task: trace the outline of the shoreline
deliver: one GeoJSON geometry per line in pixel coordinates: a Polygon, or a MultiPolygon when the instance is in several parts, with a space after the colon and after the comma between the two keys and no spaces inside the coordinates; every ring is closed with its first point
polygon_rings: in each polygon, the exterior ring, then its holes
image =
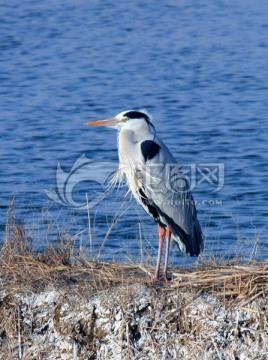
{"type": "Polygon", "coordinates": [[[199,269],[173,269],[173,282],[167,284],[162,282],[152,283],[149,276],[151,269],[144,269],[138,265],[124,265],[94,262],[88,258],[77,259],[74,263],[53,263],[51,256],[49,265],[40,254],[14,254],[6,259],[2,252],[0,267],[1,282],[0,301],[0,339],[1,359],[154,359],[158,358],[173,359],[266,359],[268,351],[268,287],[265,283],[268,276],[268,263],[246,265],[228,264],[222,266],[204,265],[199,269]]]}
{"type": "Polygon", "coordinates": [[[169,283],[162,282],[152,283],[154,267],[140,264],[125,264],[98,262],[88,257],[75,255],[72,241],[59,242],[58,246],[46,248],[42,254],[31,249],[31,244],[22,226],[14,221],[7,229],[5,243],[0,252],[0,360],[30,359],[63,359],[70,360],[83,359],[219,359],[267,359],[268,349],[268,262],[242,264],[237,260],[232,262],[217,264],[212,262],[193,268],[168,269],[173,280],[169,283]]]}

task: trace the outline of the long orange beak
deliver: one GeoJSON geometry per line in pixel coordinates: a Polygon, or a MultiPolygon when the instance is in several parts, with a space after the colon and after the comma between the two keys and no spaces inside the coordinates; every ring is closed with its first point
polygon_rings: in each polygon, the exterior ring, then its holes
{"type": "Polygon", "coordinates": [[[89,126],[112,126],[117,124],[118,122],[118,120],[114,118],[109,118],[111,119],[106,119],[102,120],[92,121],[84,123],[84,125],[89,126]]]}

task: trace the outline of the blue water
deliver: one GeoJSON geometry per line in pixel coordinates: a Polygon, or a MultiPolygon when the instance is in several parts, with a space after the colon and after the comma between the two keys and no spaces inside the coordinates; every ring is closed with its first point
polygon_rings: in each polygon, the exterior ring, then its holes
{"type": "MultiPolygon", "coordinates": [[[[206,240],[205,255],[212,253],[217,256],[251,255],[257,238],[260,247],[259,258],[268,258],[267,236],[268,196],[267,188],[268,72],[268,1],[192,1],[188,0],[144,3],[140,1],[46,1],[42,2],[13,0],[0,5],[0,153],[1,157],[0,178],[0,227],[3,241],[7,209],[10,197],[14,195],[17,218],[22,222],[37,248],[41,248],[56,240],[56,233],[67,232],[74,236],[77,249],[81,244],[89,250],[88,213],[55,203],[46,194],[44,189],[52,191],[56,188],[56,170],[59,162],[67,174],[83,153],[92,163],[93,169],[88,180],[76,185],[74,195],[78,202],[85,202],[85,192],[92,199],[99,190],[93,176],[100,176],[106,166],[103,162],[117,163],[116,132],[109,129],[90,129],[82,125],[85,121],[113,116],[124,110],[145,108],[154,115],[154,123],[160,136],[168,146],[178,161],[185,164],[224,164],[224,186],[218,191],[206,181],[194,188],[194,196],[198,203],[198,213],[206,240]]],[[[112,192],[102,203],[90,209],[93,251],[96,255],[113,220],[116,215],[116,225],[111,229],[102,252],[103,259],[121,261],[136,260],[142,257],[153,261],[157,245],[156,226],[130,197],[124,198],[127,189],[112,192]]],[[[175,265],[192,263],[192,259],[181,257],[178,253],[172,258],[175,265]]]]}

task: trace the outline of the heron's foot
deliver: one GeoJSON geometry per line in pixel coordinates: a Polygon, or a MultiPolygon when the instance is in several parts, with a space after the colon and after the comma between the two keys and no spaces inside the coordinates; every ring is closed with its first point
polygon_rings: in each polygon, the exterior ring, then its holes
{"type": "Polygon", "coordinates": [[[173,282],[172,278],[168,277],[166,273],[165,275],[162,276],[160,280],[166,282],[168,284],[172,283],[173,282]]]}
{"type": "Polygon", "coordinates": [[[154,282],[152,283],[163,281],[167,283],[172,283],[172,279],[167,276],[168,275],[164,275],[160,277],[159,276],[155,276],[152,281],[154,282]]]}

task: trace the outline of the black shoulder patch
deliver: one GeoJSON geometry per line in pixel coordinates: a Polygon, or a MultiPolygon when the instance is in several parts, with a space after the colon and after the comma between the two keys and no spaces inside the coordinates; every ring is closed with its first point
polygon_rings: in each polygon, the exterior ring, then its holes
{"type": "Polygon", "coordinates": [[[158,153],[159,153],[160,147],[156,142],[149,140],[147,140],[141,143],[141,151],[143,156],[145,160],[145,161],[153,159],[158,153]]]}

